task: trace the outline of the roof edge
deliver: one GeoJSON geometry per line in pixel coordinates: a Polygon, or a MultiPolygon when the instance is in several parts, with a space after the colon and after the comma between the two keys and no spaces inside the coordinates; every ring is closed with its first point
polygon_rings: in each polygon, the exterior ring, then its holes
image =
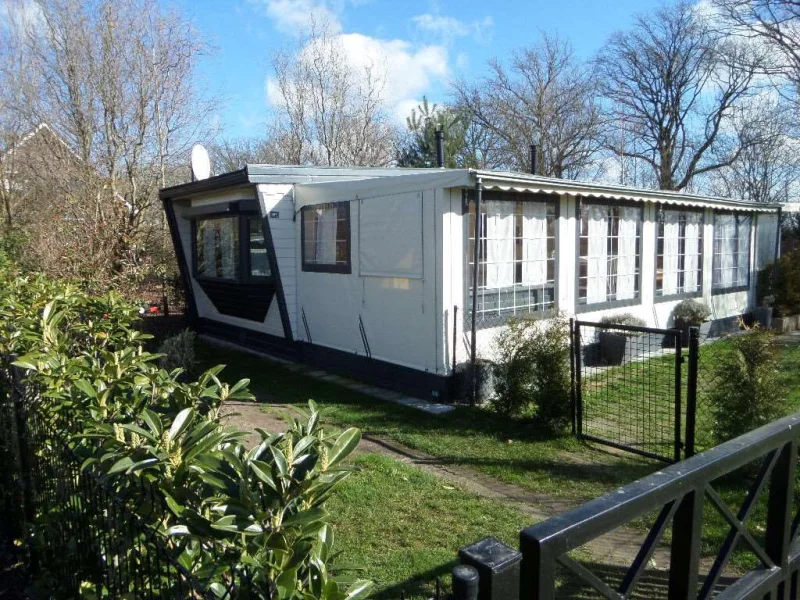
{"type": "Polygon", "coordinates": [[[221,174],[209,178],[168,187],[159,190],[159,196],[162,201],[175,198],[203,192],[212,191],[238,185],[250,183],[249,175],[246,167],[239,170],[221,174]]]}

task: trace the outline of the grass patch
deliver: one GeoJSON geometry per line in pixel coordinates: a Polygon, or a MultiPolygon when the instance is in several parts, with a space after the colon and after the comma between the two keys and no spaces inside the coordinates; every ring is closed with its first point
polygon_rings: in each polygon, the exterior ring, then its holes
{"type": "MultiPolygon", "coordinates": [[[[673,456],[675,384],[674,354],[662,356],[597,370],[587,369],[582,384],[585,417],[584,430],[587,434],[633,445],[642,444],[640,449],[666,456],[673,456]]],[[[698,360],[696,450],[701,451],[714,446],[714,409],[710,396],[717,383],[716,367],[733,349],[731,342],[725,339],[700,346],[698,360]]],[[[800,409],[800,344],[782,342],[780,354],[780,382],[786,390],[785,415],[800,409]]],[[[686,358],[681,371],[682,381],[682,425],[686,422],[686,395],[688,376],[688,358],[686,358]]],[[[684,349],[683,356],[688,357],[688,350],[684,349]]]]}
{"type": "Polygon", "coordinates": [[[381,455],[367,454],[353,459],[360,469],[341,485],[329,502],[328,508],[333,516],[337,547],[342,553],[340,561],[362,566],[379,587],[375,597],[395,600],[403,590],[408,598],[430,598],[437,576],[449,587],[449,573],[457,561],[457,549],[489,535],[496,537],[513,547],[517,547],[520,530],[532,523],[530,516],[492,501],[472,495],[416,468],[381,455]]]}
{"type": "Polygon", "coordinates": [[[356,426],[366,433],[392,439],[411,448],[435,457],[445,464],[469,467],[508,483],[518,485],[533,492],[579,503],[637,479],[655,470],[661,464],[630,456],[621,456],[587,446],[570,435],[555,436],[539,428],[530,420],[509,418],[482,408],[460,407],[446,415],[431,415],[418,410],[379,400],[334,384],[289,371],[284,366],[241,351],[200,343],[197,356],[204,365],[223,363],[229,365],[224,372],[229,381],[248,376],[260,401],[289,403],[303,408],[310,397],[319,404],[324,420],[339,426],[356,426]]]}

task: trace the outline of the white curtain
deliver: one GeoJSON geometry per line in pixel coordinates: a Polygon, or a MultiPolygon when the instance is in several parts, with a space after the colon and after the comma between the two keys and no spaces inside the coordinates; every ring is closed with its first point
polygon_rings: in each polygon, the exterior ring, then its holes
{"type": "Polygon", "coordinates": [[[538,202],[523,202],[522,251],[522,283],[526,285],[544,285],[547,280],[547,204],[538,202]]]}
{"type": "Polygon", "coordinates": [[[201,268],[199,274],[210,276],[217,276],[216,270],[215,249],[215,244],[216,230],[213,219],[205,221],[199,221],[198,227],[202,227],[203,257],[201,268]]]}
{"type": "Polygon", "coordinates": [[[316,215],[316,235],[315,254],[316,264],[328,264],[332,265],[336,264],[336,243],[337,221],[338,211],[336,207],[324,207],[315,209],[316,215]]]}
{"type": "Polygon", "coordinates": [[[640,209],[633,207],[622,207],[620,211],[619,224],[619,253],[617,261],[617,281],[616,300],[631,299],[635,297],[637,245],[637,234],[640,215],[640,209]]]}
{"type": "Polygon", "coordinates": [[[662,291],[664,295],[670,295],[678,293],[679,248],[680,224],[680,217],[681,213],[674,211],[664,211],[663,234],[663,268],[662,291]]]}
{"type": "Polygon", "coordinates": [[[514,219],[515,203],[499,201],[486,201],[487,225],[486,237],[487,241],[487,265],[486,288],[493,289],[514,286],[514,219]]]}
{"type": "Polygon", "coordinates": [[[737,250],[736,238],[735,234],[736,230],[735,215],[730,215],[718,214],[715,218],[715,250],[718,255],[714,258],[719,260],[719,268],[717,272],[716,282],[719,287],[732,287],[734,284],[734,279],[737,270],[736,265],[736,258],[735,254],[737,250]]]}
{"type": "Polygon", "coordinates": [[[236,270],[236,266],[238,255],[238,232],[234,230],[238,223],[238,219],[229,219],[227,218],[218,220],[219,233],[220,237],[219,244],[219,250],[221,254],[221,259],[222,271],[218,275],[225,278],[235,278],[237,275],[236,270]]]}
{"type": "Polygon", "coordinates": [[[588,214],[588,245],[587,268],[587,303],[597,303],[606,301],[608,267],[607,244],[608,225],[607,210],[604,206],[594,205],[587,206],[588,214]]]}
{"type": "Polygon", "coordinates": [[[737,240],[737,252],[738,256],[737,267],[736,285],[747,285],[750,261],[750,244],[751,216],[739,216],[739,222],[737,240]]]}
{"type": "Polygon", "coordinates": [[[702,253],[701,240],[702,214],[694,212],[688,212],[686,216],[684,273],[684,292],[690,293],[699,291],[700,287],[699,275],[700,273],[700,258],[702,253]]]}

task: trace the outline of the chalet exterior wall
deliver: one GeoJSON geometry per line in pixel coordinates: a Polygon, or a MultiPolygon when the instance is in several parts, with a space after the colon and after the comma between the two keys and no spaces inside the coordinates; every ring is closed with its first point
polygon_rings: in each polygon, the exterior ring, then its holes
{"type": "MultiPolygon", "coordinates": [[[[251,166],[247,170],[220,176],[217,186],[210,179],[162,191],[162,197],[175,213],[175,245],[182,248],[185,261],[182,271],[193,296],[200,331],[363,377],[427,397],[446,397],[453,368],[470,361],[471,341],[468,205],[474,173],[466,170],[349,170],[251,166]],[[261,218],[273,272],[263,285],[275,292],[263,321],[222,313],[194,275],[194,221],[238,211],[261,218]],[[331,268],[305,262],[342,259],[342,217],[347,213],[347,262],[331,268]],[[333,245],[326,259],[313,244],[304,248],[304,236],[309,232],[333,245]]],[[[503,173],[494,187],[498,194],[521,202],[555,198],[554,243],[553,295],[557,312],[592,322],[619,312],[632,313],[653,327],[672,327],[671,312],[681,298],[656,296],[656,254],[661,202],[667,202],[671,210],[681,209],[684,196],[638,190],[586,188],[587,197],[581,197],[581,184],[503,173]],[[579,202],[615,204],[617,196],[624,205],[641,208],[640,251],[638,297],[614,307],[582,305],[578,301],[579,202]]],[[[723,324],[754,308],[757,271],[773,260],[778,210],[687,195],[687,206],[703,213],[701,293],[696,295],[712,308],[712,318],[723,324]],[[721,294],[712,290],[714,262],[714,212],[732,210],[753,215],[750,231],[749,286],[721,294]]],[[[495,337],[502,327],[503,320],[477,328],[477,356],[492,359],[495,337]]],[[[247,241],[239,241],[243,266],[247,263],[247,241]]]]}

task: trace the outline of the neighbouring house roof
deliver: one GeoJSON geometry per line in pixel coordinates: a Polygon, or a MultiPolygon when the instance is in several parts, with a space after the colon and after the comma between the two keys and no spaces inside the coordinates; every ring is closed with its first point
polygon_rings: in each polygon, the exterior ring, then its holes
{"type": "Polygon", "coordinates": [[[364,198],[417,190],[439,188],[473,188],[479,180],[486,190],[557,194],[594,198],[649,202],[719,209],[765,212],[775,212],[780,205],[748,202],[739,200],[617,185],[550,178],[525,173],[464,169],[351,168],[262,165],[249,164],[243,169],[199,181],[161,189],[161,199],[187,197],[208,191],[262,183],[296,183],[296,207],[357,197],[364,198]]]}

